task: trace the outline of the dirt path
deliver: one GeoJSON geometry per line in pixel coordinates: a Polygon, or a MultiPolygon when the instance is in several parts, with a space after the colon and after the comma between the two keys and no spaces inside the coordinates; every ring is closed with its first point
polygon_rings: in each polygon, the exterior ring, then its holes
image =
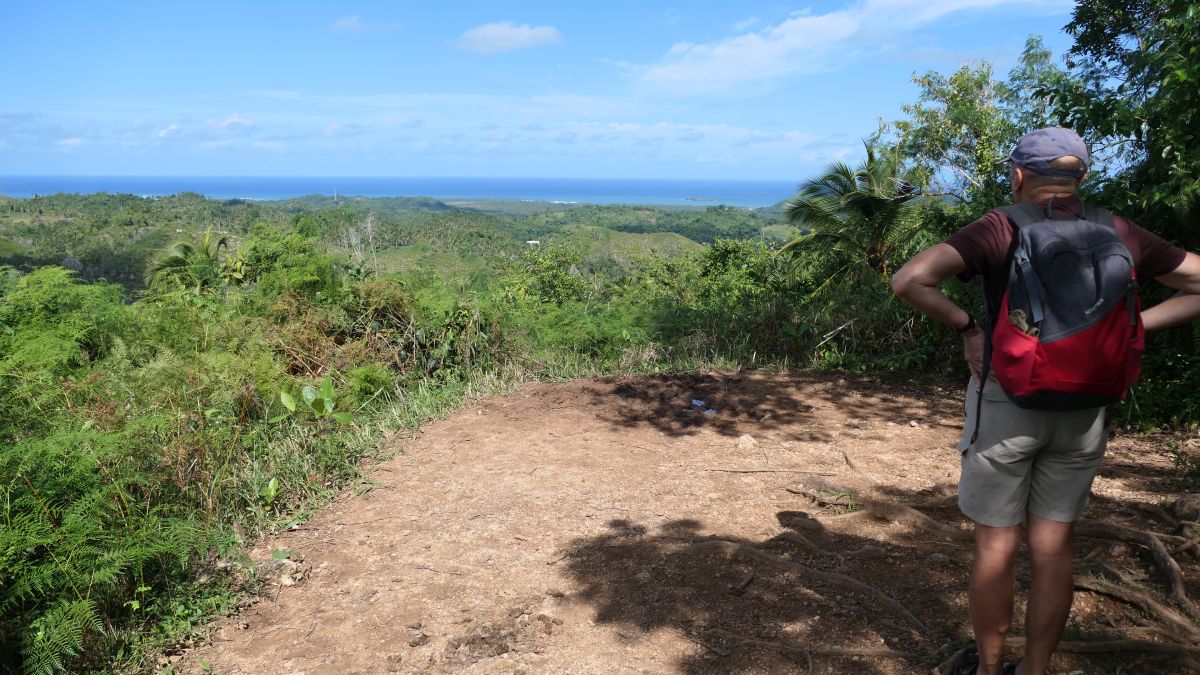
{"type": "MultiPolygon", "coordinates": [[[[542,672],[927,672],[936,656],[967,637],[965,598],[970,543],[957,538],[968,531],[952,503],[960,403],[950,389],[885,386],[870,380],[807,375],[697,374],[525,386],[518,394],[478,402],[445,421],[430,424],[403,454],[377,468],[374,490],[340,499],[298,530],[260,544],[253,559],[269,561],[273,550],[288,549],[303,558],[299,583],[292,578],[215,633],[213,645],[188,654],[182,665],[198,670],[206,663],[218,673],[542,672]],[[941,529],[873,507],[878,502],[910,505],[946,526],[941,529]],[[788,488],[848,504],[822,506],[788,488]]],[[[1175,475],[1161,453],[1118,438],[1088,516],[1133,513],[1132,502],[1157,500],[1175,475]]],[[[1138,613],[1096,595],[1080,594],[1069,631],[1094,634],[1133,624],[1138,613]]],[[[1056,667],[1096,673],[1131,667],[1142,655],[1057,656],[1056,667]]],[[[1138,562],[1136,552],[1103,543],[1105,559],[1138,562]]]]}

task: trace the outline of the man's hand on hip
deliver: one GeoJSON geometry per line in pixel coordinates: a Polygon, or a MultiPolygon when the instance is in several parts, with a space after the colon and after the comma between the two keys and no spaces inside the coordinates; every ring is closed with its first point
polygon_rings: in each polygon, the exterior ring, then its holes
{"type": "Polygon", "coordinates": [[[981,376],[983,362],[984,348],[984,334],[981,329],[977,328],[962,335],[964,344],[964,357],[972,374],[975,378],[977,385],[982,391],[983,383],[981,376]]]}

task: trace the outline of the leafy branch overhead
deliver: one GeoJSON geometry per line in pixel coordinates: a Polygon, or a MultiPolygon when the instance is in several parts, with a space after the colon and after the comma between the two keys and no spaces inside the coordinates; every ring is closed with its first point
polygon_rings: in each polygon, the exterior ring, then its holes
{"type": "Polygon", "coordinates": [[[881,125],[882,137],[902,158],[910,172],[909,179],[926,189],[926,194],[953,199],[960,204],[969,204],[976,213],[1006,203],[1009,196],[1009,176],[1004,161],[1020,136],[1029,130],[1055,123],[1054,110],[1051,104],[1051,93],[1063,87],[1070,78],[1053,60],[1040,38],[1035,36],[1028,39],[1019,63],[1010,72],[1006,80],[997,80],[989,62],[966,63],[951,75],[929,72],[912,78],[920,90],[918,101],[903,106],[905,118],[881,125]]]}
{"type": "Polygon", "coordinates": [[[1066,55],[1074,77],[1063,87],[1042,89],[1051,98],[1061,121],[1080,130],[1108,160],[1109,167],[1097,180],[1099,193],[1115,207],[1161,227],[1164,234],[1193,248],[1200,238],[1197,222],[1200,210],[1200,5],[1186,0],[1142,0],[1134,3],[1111,0],[1080,0],[1066,29],[1076,40],[1066,55]]]}

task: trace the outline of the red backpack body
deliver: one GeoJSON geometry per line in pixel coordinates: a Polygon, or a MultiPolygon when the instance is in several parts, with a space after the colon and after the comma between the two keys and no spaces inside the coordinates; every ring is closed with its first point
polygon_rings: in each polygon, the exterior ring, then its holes
{"type": "Polygon", "coordinates": [[[1111,212],[1086,206],[1080,213],[1065,217],[1053,216],[1049,205],[1019,204],[1001,209],[1014,226],[1015,244],[1006,287],[996,312],[990,311],[985,368],[990,368],[1009,398],[1019,407],[1044,410],[1069,410],[1104,406],[1122,400],[1139,375],[1144,342],[1134,262],[1114,224],[1111,212]]]}

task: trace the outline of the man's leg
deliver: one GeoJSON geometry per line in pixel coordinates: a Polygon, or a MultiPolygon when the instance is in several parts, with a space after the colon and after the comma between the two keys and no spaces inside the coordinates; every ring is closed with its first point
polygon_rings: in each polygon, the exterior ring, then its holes
{"type": "Polygon", "coordinates": [[[1004,640],[1011,623],[1013,607],[1013,565],[1021,540],[1021,526],[997,527],[975,524],[975,558],[969,594],[970,617],[975,636],[979,659],[979,675],[999,674],[1004,646],[1004,640]]]}
{"type": "Polygon", "coordinates": [[[1073,523],[1058,522],[1029,514],[1027,523],[1029,548],[1032,570],[1032,577],[1027,606],[1025,631],[1027,640],[1025,654],[1017,671],[1018,675],[1039,675],[1045,672],[1050,658],[1060,639],[1071,608],[1073,593],[1073,551],[1071,540],[1073,523]]]}
{"type": "Polygon", "coordinates": [[[1056,648],[1068,618],[1073,596],[1073,551],[1071,540],[1073,525],[1081,516],[1106,447],[1103,408],[1056,413],[1052,442],[1038,456],[1031,474],[1031,488],[1026,517],[1032,576],[1028,600],[1025,632],[1027,640],[1025,655],[1018,672],[1023,675],[1044,673],[1052,654],[1056,648]]]}

